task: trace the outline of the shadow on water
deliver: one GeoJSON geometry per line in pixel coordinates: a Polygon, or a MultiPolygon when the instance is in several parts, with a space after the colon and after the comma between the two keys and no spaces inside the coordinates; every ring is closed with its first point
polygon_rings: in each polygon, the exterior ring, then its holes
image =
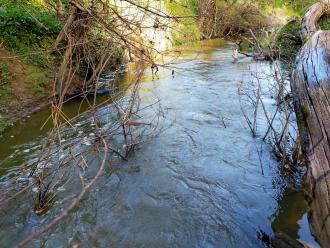
{"type": "MultiPolygon", "coordinates": [[[[258,63],[243,57],[236,63],[232,63],[232,50],[234,46],[222,40],[198,42],[184,47],[178,47],[176,52],[168,54],[164,59],[166,67],[160,69],[156,79],[148,69],[142,79],[141,98],[147,105],[155,95],[161,100],[163,108],[168,110],[168,118],[172,123],[170,127],[140,147],[128,162],[121,162],[113,174],[107,173],[100,181],[98,185],[65,222],[33,244],[34,246],[53,247],[69,246],[80,241],[83,247],[218,247],[267,247],[267,242],[263,242],[262,237],[272,237],[276,233],[283,233],[292,240],[299,239],[315,244],[309,230],[302,191],[287,187],[279,178],[278,163],[271,154],[270,148],[260,140],[252,138],[241,115],[237,93],[238,82],[249,77],[249,69],[256,67],[269,70],[269,63],[258,63]],[[260,172],[259,158],[256,152],[256,147],[263,146],[263,153],[260,159],[264,166],[264,176],[260,172]],[[170,73],[175,70],[174,78],[170,73]]],[[[35,152],[52,124],[47,124],[42,131],[40,128],[50,115],[49,110],[45,109],[18,123],[10,130],[0,142],[0,161],[2,168],[22,165],[28,154],[35,152]]],[[[0,243],[10,247],[18,242],[16,233],[21,233],[21,239],[37,229],[57,214],[59,207],[43,216],[37,216],[32,213],[30,201],[13,203],[0,211],[0,243]]],[[[73,100],[65,105],[65,113],[72,117],[76,115],[79,103],[73,100]]],[[[70,191],[63,191],[60,196],[64,199],[71,198],[70,191]]]]}

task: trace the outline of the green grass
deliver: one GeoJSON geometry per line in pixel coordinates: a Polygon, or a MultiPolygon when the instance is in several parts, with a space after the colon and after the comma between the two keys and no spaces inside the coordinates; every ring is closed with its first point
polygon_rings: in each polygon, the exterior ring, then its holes
{"type": "Polygon", "coordinates": [[[270,8],[286,9],[287,14],[291,13],[293,15],[297,15],[302,17],[310,6],[316,2],[315,0],[295,0],[293,4],[292,4],[290,0],[263,0],[262,3],[263,4],[265,8],[269,9],[270,8]]]}
{"type": "Polygon", "coordinates": [[[46,67],[49,60],[54,58],[48,55],[38,54],[34,54],[38,51],[49,48],[60,31],[61,27],[56,15],[45,10],[42,5],[38,5],[33,2],[36,2],[31,0],[25,1],[19,1],[18,5],[16,1],[4,0],[0,0],[0,39],[4,44],[7,50],[17,54],[26,54],[33,53],[33,55],[25,57],[25,62],[36,65],[37,66],[46,67]]]}
{"type": "Polygon", "coordinates": [[[7,126],[4,124],[0,123],[0,136],[3,132],[4,134],[5,129],[6,131],[7,126]]]}
{"type": "Polygon", "coordinates": [[[43,96],[47,96],[48,93],[47,88],[48,83],[49,85],[50,80],[47,76],[45,72],[41,71],[37,68],[31,67],[26,70],[26,76],[19,80],[25,82],[30,90],[37,95],[43,97],[43,96]]]}
{"type": "Polygon", "coordinates": [[[0,96],[2,99],[0,100],[6,100],[11,99],[14,95],[12,89],[9,87],[1,87],[0,90],[0,96]]]}
{"type": "Polygon", "coordinates": [[[9,83],[10,76],[8,64],[5,62],[0,61],[0,86],[4,85],[8,83],[9,83]]]}

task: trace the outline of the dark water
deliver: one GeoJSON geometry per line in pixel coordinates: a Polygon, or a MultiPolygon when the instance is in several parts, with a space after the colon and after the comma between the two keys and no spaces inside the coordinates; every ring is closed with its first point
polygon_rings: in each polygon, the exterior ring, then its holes
{"type": "MultiPolygon", "coordinates": [[[[181,59],[176,60],[174,77],[171,76],[171,69],[161,69],[154,81],[148,71],[142,80],[141,99],[147,105],[159,97],[169,125],[161,133],[140,146],[127,162],[122,162],[113,170],[109,169],[75,211],[58,226],[30,245],[38,247],[67,247],[78,242],[84,247],[267,247],[260,239],[261,233],[272,235],[276,232],[284,233],[293,239],[300,239],[313,244],[308,225],[302,192],[287,186],[278,169],[278,163],[272,155],[269,147],[258,138],[253,139],[242,116],[238,99],[237,88],[240,81],[250,79],[249,68],[270,71],[270,64],[253,62],[246,58],[242,58],[236,63],[232,63],[232,47],[222,40],[197,43],[183,48],[181,59]],[[263,149],[259,160],[257,148],[263,149]]],[[[17,166],[25,161],[27,156],[38,150],[41,141],[47,129],[39,130],[50,113],[45,110],[34,115],[13,127],[0,144],[0,152],[1,168],[17,166]]],[[[10,247],[51,220],[63,207],[58,200],[58,207],[40,216],[34,214],[29,201],[22,202],[16,200],[0,210],[0,247],[10,247]]],[[[67,184],[62,193],[63,200],[72,197],[68,189],[76,187],[67,184]]],[[[75,115],[77,102],[66,106],[68,113],[75,115]]],[[[261,124],[266,122],[260,119],[260,129],[267,128],[261,124]]],[[[268,98],[267,105],[271,106],[273,100],[268,98]]],[[[5,169],[0,174],[7,174],[5,169]]]]}

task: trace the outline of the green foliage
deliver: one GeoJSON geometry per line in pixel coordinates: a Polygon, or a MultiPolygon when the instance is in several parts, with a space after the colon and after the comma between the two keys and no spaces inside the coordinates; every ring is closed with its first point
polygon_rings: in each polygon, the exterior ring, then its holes
{"type": "Polygon", "coordinates": [[[320,25],[320,29],[325,30],[330,30],[330,15],[325,15],[322,17],[321,18],[319,25],[320,25]]]}
{"type": "Polygon", "coordinates": [[[192,13],[195,15],[199,14],[198,13],[198,8],[199,0],[190,0],[189,3],[190,8],[192,13]]]}
{"type": "Polygon", "coordinates": [[[0,135],[4,132],[7,127],[7,126],[1,123],[0,124],[0,135]]]}
{"type": "Polygon", "coordinates": [[[42,97],[47,95],[48,93],[46,89],[48,84],[50,81],[47,77],[47,75],[42,71],[41,71],[37,68],[32,67],[27,69],[26,68],[25,75],[26,73],[25,77],[20,79],[20,81],[25,81],[32,92],[42,97]]]}
{"type": "Polygon", "coordinates": [[[301,106],[301,110],[304,120],[306,120],[307,119],[309,115],[309,111],[307,107],[305,106],[301,106]]]}
{"type": "Polygon", "coordinates": [[[315,0],[269,0],[263,0],[262,2],[265,8],[266,7],[276,8],[280,8],[284,9],[285,8],[294,14],[302,17],[310,6],[316,2],[315,0]]]}
{"type": "Polygon", "coordinates": [[[299,42],[300,32],[300,25],[301,21],[300,18],[294,18],[283,27],[280,30],[277,35],[276,43],[279,49],[281,59],[289,65],[291,65],[295,62],[296,55],[301,46],[301,42],[299,42]]]}
{"type": "MultiPolygon", "coordinates": [[[[175,44],[181,44],[193,41],[200,40],[201,35],[198,26],[196,19],[191,17],[189,18],[183,18],[171,24],[172,38],[175,44]]],[[[165,6],[169,14],[173,16],[195,16],[197,12],[198,4],[198,0],[192,0],[188,1],[180,0],[175,1],[169,0],[165,0],[165,6]]]]}
{"type": "Polygon", "coordinates": [[[9,68],[7,63],[3,62],[0,61],[0,86],[4,85],[8,83],[10,78],[9,68]]]}
{"type": "MultiPolygon", "coordinates": [[[[28,2],[21,2],[18,4],[8,0],[0,0],[0,38],[4,43],[7,49],[9,49],[19,54],[25,54],[34,52],[49,48],[53,41],[57,36],[60,31],[60,24],[55,15],[46,11],[40,6],[33,5],[28,2]]],[[[27,62],[40,66],[45,66],[47,58],[40,55],[27,56],[27,62]]]]}

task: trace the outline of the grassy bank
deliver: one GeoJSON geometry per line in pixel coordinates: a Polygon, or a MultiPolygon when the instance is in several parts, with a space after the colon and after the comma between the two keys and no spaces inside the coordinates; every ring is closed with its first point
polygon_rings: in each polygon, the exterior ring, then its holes
{"type": "Polygon", "coordinates": [[[35,1],[20,1],[0,0],[0,39],[1,43],[0,50],[0,133],[4,131],[5,127],[25,112],[26,113],[38,102],[46,98],[50,91],[57,59],[56,55],[46,52],[40,52],[49,50],[61,29],[61,25],[57,18],[55,13],[47,10],[42,4],[35,1]]]}
{"type": "MultiPolygon", "coordinates": [[[[67,1],[62,1],[62,13],[58,13],[57,1],[24,0],[0,0],[0,134],[4,131],[6,127],[24,115],[31,113],[37,107],[44,106],[49,101],[48,99],[53,93],[54,80],[68,43],[64,38],[61,42],[55,51],[54,44],[56,39],[60,33],[65,22],[69,15],[69,10],[70,6],[67,1]]],[[[75,65],[79,65],[79,69],[72,78],[69,89],[66,94],[74,94],[81,90],[84,79],[93,74],[93,68],[91,64],[97,64],[101,56],[105,54],[112,54],[104,70],[115,69],[118,65],[122,63],[123,51],[118,45],[114,45],[111,41],[96,29],[90,28],[86,36],[90,40],[82,49],[78,46],[71,58],[71,63],[75,65]]]]}
{"type": "Polygon", "coordinates": [[[164,2],[167,13],[172,16],[177,16],[186,17],[188,18],[183,18],[173,21],[170,25],[172,42],[176,45],[178,45],[189,42],[195,41],[201,39],[201,34],[198,25],[197,16],[198,0],[191,0],[187,1],[183,0],[174,1],[170,0],[165,0],[164,2]]]}

